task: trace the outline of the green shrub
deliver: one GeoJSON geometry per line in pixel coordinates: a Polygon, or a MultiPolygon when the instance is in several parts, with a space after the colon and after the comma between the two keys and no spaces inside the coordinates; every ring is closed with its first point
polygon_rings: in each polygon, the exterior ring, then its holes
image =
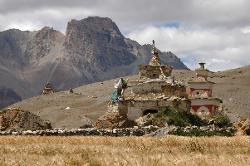
{"type": "Polygon", "coordinates": [[[201,118],[196,115],[190,114],[192,113],[182,111],[177,108],[171,107],[167,107],[165,108],[164,108],[157,113],[155,115],[152,121],[153,123],[153,125],[162,126],[166,123],[169,125],[173,125],[183,127],[190,125],[203,126],[205,123],[201,118]]]}
{"type": "Polygon", "coordinates": [[[226,127],[231,125],[230,119],[229,119],[227,115],[223,114],[218,114],[220,115],[217,115],[213,117],[214,121],[214,124],[219,127],[226,127]]]}

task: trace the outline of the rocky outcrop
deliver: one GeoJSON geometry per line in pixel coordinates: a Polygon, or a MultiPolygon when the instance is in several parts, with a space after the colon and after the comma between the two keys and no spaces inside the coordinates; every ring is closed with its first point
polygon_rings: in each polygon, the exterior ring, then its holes
{"type": "Polygon", "coordinates": [[[24,111],[20,109],[16,108],[9,108],[11,109],[1,111],[0,114],[0,130],[4,131],[9,130],[19,131],[30,130],[40,130],[51,129],[52,127],[50,123],[50,122],[43,120],[38,116],[31,113],[27,111],[24,111]]]}

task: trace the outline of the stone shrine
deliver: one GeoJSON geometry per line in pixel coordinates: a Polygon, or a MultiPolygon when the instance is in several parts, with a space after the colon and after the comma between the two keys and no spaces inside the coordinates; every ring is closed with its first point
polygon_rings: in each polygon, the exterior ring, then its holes
{"type": "Polygon", "coordinates": [[[210,72],[208,69],[205,69],[205,63],[199,63],[201,67],[195,70],[196,74],[196,78],[188,82],[187,92],[188,96],[191,101],[191,112],[203,117],[208,117],[214,115],[217,111],[222,110],[222,100],[217,98],[213,98],[212,95],[213,88],[214,82],[208,81],[208,77],[210,72]]]}
{"type": "Polygon", "coordinates": [[[45,85],[45,86],[42,92],[43,95],[51,94],[55,92],[55,91],[51,83],[47,82],[45,85]]]}
{"type": "Polygon", "coordinates": [[[154,40],[153,42],[152,57],[148,65],[139,65],[139,77],[137,80],[129,81],[127,86],[129,87],[121,98],[115,102],[110,102],[108,105],[108,112],[119,112],[119,114],[125,116],[130,120],[134,120],[140,117],[149,113],[155,113],[159,111],[159,110],[168,106],[173,106],[185,111],[190,111],[190,101],[187,99],[186,88],[182,83],[175,81],[171,75],[172,71],[172,67],[168,65],[162,65],[157,51],[155,47],[154,40]]]}

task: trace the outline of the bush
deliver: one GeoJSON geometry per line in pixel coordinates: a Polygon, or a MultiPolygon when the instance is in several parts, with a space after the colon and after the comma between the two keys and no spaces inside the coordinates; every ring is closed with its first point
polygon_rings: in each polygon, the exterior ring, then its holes
{"type": "Polygon", "coordinates": [[[171,107],[167,107],[165,108],[164,108],[157,113],[155,115],[152,121],[153,125],[162,126],[166,123],[169,125],[173,125],[183,127],[190,125],[203,126],[205,123],[201,118],[196,115],[190,114],[192,113],[182,111],[177,108],[171,107]]]}
{"type": "Polygon", "coordinates": [[[226,127],[231,125],[230,119],[229,119],[227,115],[223,114],[218,114],[220,115],[217,115],[213,117],[214,121],[214,124],[219,127],[226,127]]]}

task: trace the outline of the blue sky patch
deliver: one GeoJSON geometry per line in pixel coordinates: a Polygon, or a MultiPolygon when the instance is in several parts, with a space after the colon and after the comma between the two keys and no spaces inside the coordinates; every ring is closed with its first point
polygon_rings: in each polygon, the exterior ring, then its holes
{"type": "Polygon", "coordinates": [[[174,22],[169,22],[163,25],[163,27],[175,28],[179,28],[180,26],[180,22],[176,22],[178,21],[174,22]]]}

